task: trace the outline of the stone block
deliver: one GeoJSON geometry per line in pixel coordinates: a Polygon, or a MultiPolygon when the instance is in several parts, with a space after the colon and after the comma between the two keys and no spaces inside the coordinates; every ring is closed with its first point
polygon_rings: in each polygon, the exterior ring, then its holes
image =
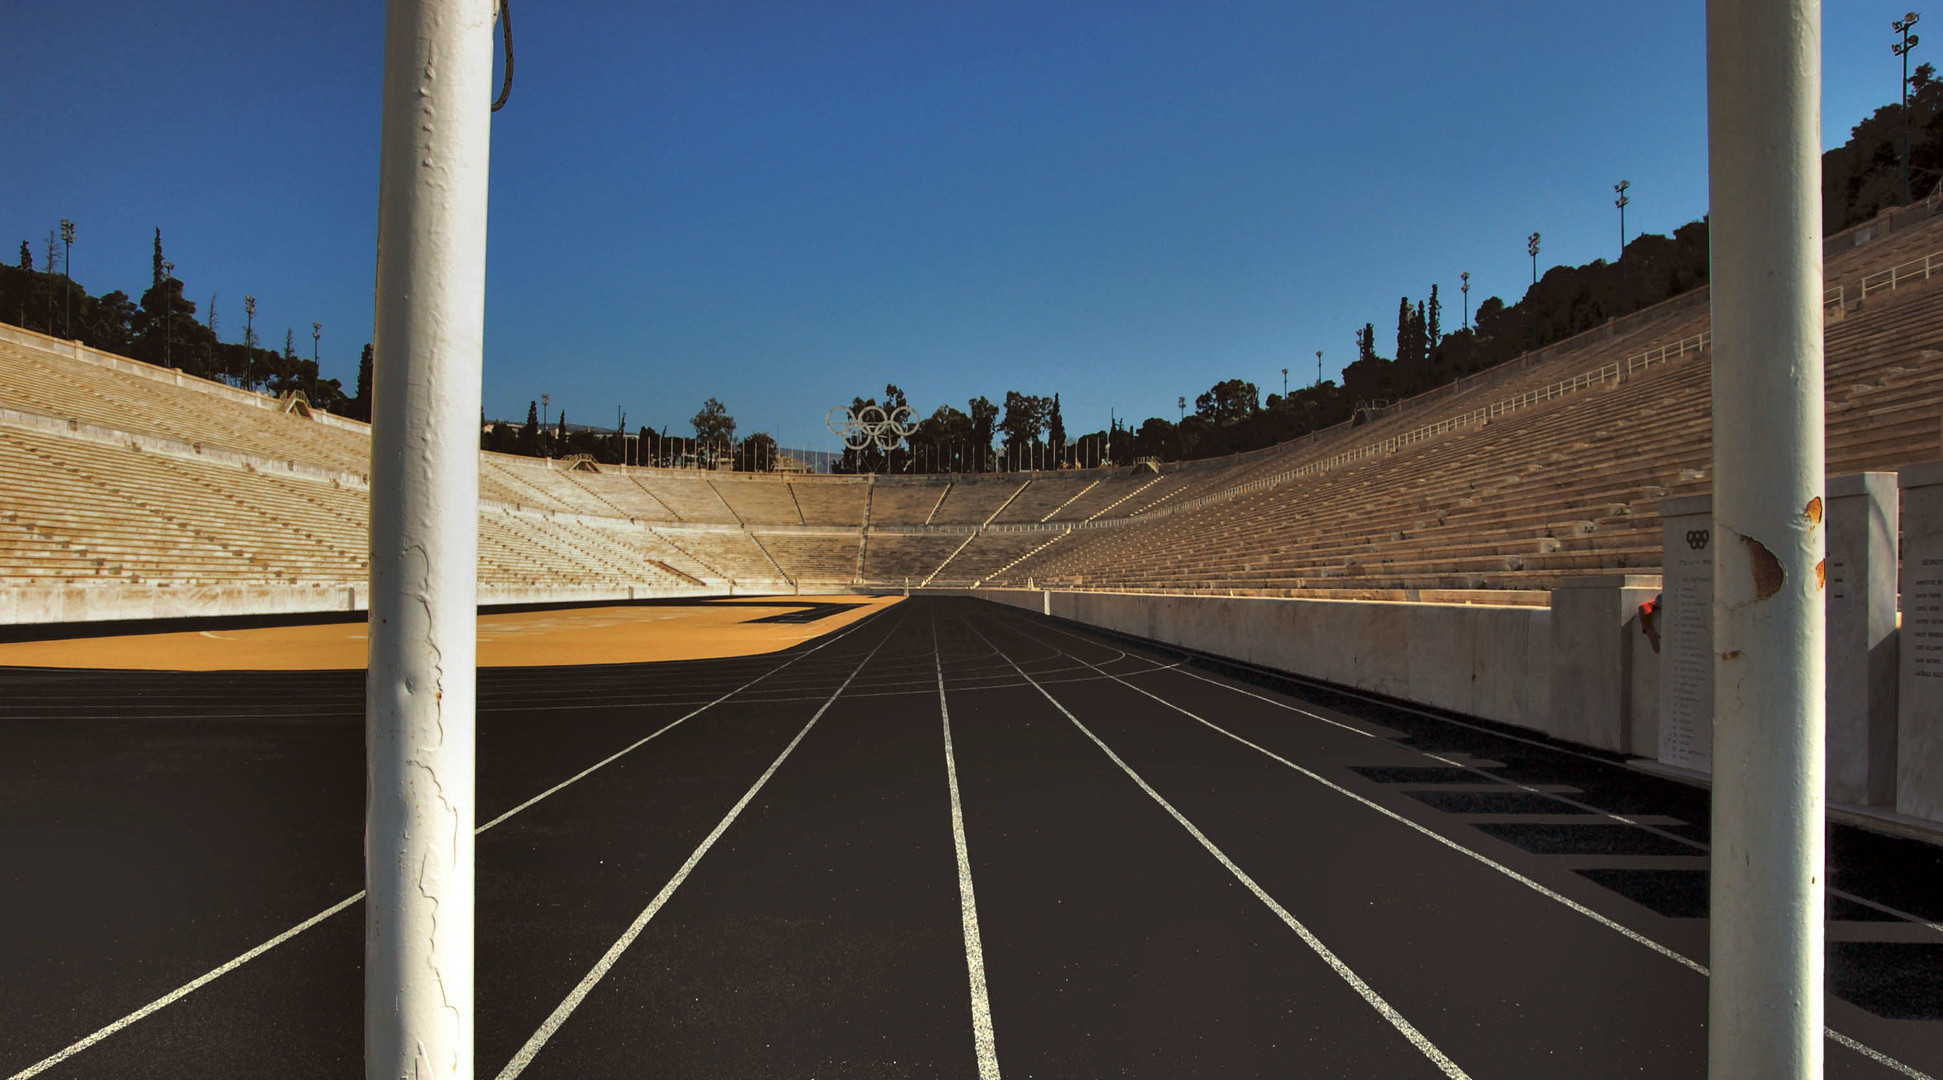
{"type": "Polygon", "coordinates": [[[1899,531],[1899,501],[1895,473],[1876,472],[1830,478],[1827,485],[1827,783],[1830,802],[1888,807],[1895,803],[1898,680],[1897,633],[1897,550],[1899,531]]]}
{"type": "Polygon", "coordinates": [[[1633,750],[1629,721],[1633,711],[1631,666],[1633,658],[1630,635],[1636,633],[1637,606],[1659,592],[1660,578],[1648,575],[1616,575],[1568,580],[1551,594],[1551,731],[1560,738],[1601,749],[1622,752],[1633,750]]]}

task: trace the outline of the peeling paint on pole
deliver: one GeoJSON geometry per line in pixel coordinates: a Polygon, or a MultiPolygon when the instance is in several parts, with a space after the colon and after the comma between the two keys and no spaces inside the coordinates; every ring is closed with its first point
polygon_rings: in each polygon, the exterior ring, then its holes
{"type": "Polygon", "coordinates": [[[365,1034],[366,1075],[373,1080],[436,1077],[469,1080],[473,1073],[476,563],[478,466],[476,424],[480,404],[493,0],[390,0],[386,20],[372,430],[370,630],[367,687],[367,892],[365,1034]]]}
{"type": "Polygon", "coordinates": [[[1714,414],[1714,633],[1713,844],[1710,941],[1709,1075],[1716,1080],[1819,1080],[1823,1063],[1823,871],[1826,656],[1820,139],[1820,0],[1710,0],[1707,4],[1714,414]]]}

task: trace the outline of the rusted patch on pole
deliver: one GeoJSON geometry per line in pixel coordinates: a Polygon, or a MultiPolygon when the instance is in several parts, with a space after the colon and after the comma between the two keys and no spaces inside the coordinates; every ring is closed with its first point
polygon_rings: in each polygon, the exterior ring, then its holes
{"type": "Polygon", "coordinates": [[[1747,547],[1756,600],[1765,600],[1777,594],[1785,583],[1786,573],[1780,561],[1768,547],[1753,537],[1741,536],[1742,543],[1747,547]]]}

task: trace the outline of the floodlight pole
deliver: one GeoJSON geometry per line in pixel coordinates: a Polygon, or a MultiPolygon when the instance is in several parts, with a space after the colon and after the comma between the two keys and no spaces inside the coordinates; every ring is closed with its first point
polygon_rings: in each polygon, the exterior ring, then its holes
{"type": "Polygon", "coordinates": [[[1461,290],[1463,295],[1464,316],[1463,321],[1464,329],[1468,330],[1468,293],[1470,289],[1469,279],[1471,275],[1467,271],[1460,274],[1462,282],[1461,290]]]}
{"type": "Polygon", "coordinates": [[[1322,370],[1323,350],[1317,350],[1316,354],[1318,365],[1318,371],[1316,385],[1319,390],[1322,379],[1322,370]]]}
{"type": "Polygon", "coordinates": [[[172,290],[169,283],[173,280],[174,264],[170,261],[163,264],[164,276],[162,284],[165,294],[165,367],[171,367],[173,315],[172,310],[172,290]]]}
{"type": "Polygon", "coordinates": [[[1619,211],[1620,241],[1620,257],[1623,258],[1624,249],[1626,245],[1626,232],[1624,222],[1625,208],[1631,201],[1626,193],[1630,185],[1630,180],[1623,180],[1613,188],[1617,196],[1615,205],[1619,211]]]}
{"type": "Polygon", "coordinates": [[[246,370],[244,384],[244,389],[250,389],[253,381],[253,357],[254,349],[253,322],[256,306],[253,295],[245,294],[246,330],[244,341],[246,353],[246,370]]]}
{"type": "Polygon", "coordinates": [[[479,415],[494,17],[494,0],[388,0],[383,73],[370,508],[370,614],[367,692],[367,872],[365,974],[365,1067],[369,1080],[438,1076],[470,1080],[473,1073],[474,989],[475,658],[479,415]]]}
{"type": "Polygon", "coordinates": [[[1528,237],[1528,252],[1532,260],[1533,276],[1533,284],[1536,285],[1538,281],[1537,264],[1536,260],[1540,250],[1541,233],[1535,232],[1528,237]]]}
{"type": "Polygon", "coordinates": [[[65,336],[72,341],[72,325],[71,248],[75,233],[75,227],[73,221],[63,218],[60,223],[61,236],[64,248],[63,262],[64,274],[65,336]]]}
{"type": "Polygon", "coordinates": [[[1909,134],[1910,112],[1908,98],[1909,75],[1908,52],[1920,42],[1918,36],[1909,33],[1909,28],[1919,21],[1919,14],[1910,11],[1903,19],[1892,21],[1892,31],[1901,35],[1901,40],[1892,46],[1892,51],[1902,59],[1903,72],[1901,88],[1902,108],[1902,141],[1900,163],[1900,205],[1907,205],[1910,200],[1908,180],[1909,134]]]}
{"type": "Polygon", "coordinates": [[[1713,1080],[1820,1080],[1824,1045],[1825,561],[1820,114],[1821,0],[1709,0],[1707,7],[1713,359],[1714,706],[1710,952],[1709,1075],[1713,1080]]]}

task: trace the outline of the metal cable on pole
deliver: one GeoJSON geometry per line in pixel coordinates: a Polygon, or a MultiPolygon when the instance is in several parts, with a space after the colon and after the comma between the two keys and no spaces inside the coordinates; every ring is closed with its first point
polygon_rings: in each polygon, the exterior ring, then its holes
{"type": "Polygon", "coordinates": [[[510,0],[498,0],[497,7],[499,23],[502,29],[505,55],[502,86],[498,96],[491,106],[491,111],[496,112],[503,108],[509,98],[513,77],[514,58],[512,32],[510,26],[510,0]]]}

